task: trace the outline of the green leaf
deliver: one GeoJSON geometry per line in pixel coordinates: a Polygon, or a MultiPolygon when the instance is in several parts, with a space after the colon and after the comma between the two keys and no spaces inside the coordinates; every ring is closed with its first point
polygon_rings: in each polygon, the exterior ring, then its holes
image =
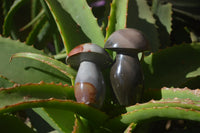
{"type": "Polygon", "coordinates": [[[1,87],[6,88],[11,87],[15,84],[13,83],[15,82],[11,81],[5,77],[1,75],[0,76],[0,89],[1,87]]]}
{"type": "Polygon", "coordinates": [[[12,5],[12,1],[4,0],[2,0],[2,3],[3,15],[6,16],[9,10],[11,5],[12,5]]]}
{"type": "Polygon", "coordinates": [[[135,28],[142,31],[149,42],[150,48],[151,51],[154,52],[158,50],[160,44],[158,36],[158,34],[155,23],[157,23],[156,22],[151,11],[149,6],[148,5],[146,0],[133,0],[129,1],[128,11],[127,26],[127,27],[134,28],[135,28]]]}
{"type": "Polygon", "coordinates": [[[16,117],[12,115],[0,115],[0,126],[1,132],[6,133],[13,133],[17,132],[26,133],[36,133],[33,130],[26,125],[20,120],[16,117]]]}
{"type": "Polygon", "coordinates": [[[156,88],[158,89],[164,87],[162,86],[171,87],[179,87],[186,82],[192,78],[194,78],[199,75],[200,75],[199,71],[195,70],[199,70],[200,64],[199,60],[200,56],[200,43],[194,43],[192,44],[183,44],[178,46],[174,46],[160,51],[150,55],[144,58],[144,60],[142,63],[144,74],[144,78],[145,87],[146,89],[151,88],[153,89],[156,88]],[[191,73],[195,71],[195,75],[191,73]]]}
{"type": "Polygon", "coordinates": [[[84,126],[84,121],[78,116],[77,115],[74,123],[73,133],[91,133],[91,130],[87,127],[86,126],[85,124],[84,126]]]}
{"type": "Polygon", "coordinates": [[[199,101],[200,97],[200,90],[198,89],[193,90],[186,88],[188,87],[182,88],[170,88],[164,87],[160,89],[147,89],[144,91],[144,95],[143,98],[145,101],[153,99],[159,100],[160,99],[164,99],[162,98],[166,99],[171,98],[171,99],[175,98],[184,99],[190,99],[194,101],[199,101]]]}
{"type": "Polygon", "coordinates": [[[34,19],[40,11],[41,7],[40,2],[39,0],[34,1],[36,0],[31,0],[31,19],[34,19]]]}
{"type": "Polygon", "coordinates": [[[11,6],[9,11],[6,16],[4,20],[3,31],[3,35],[7,37],[7,36],[12,35],[13,35],[12,37],[16,39],[18,38],[15,38],[15,33],[12,28],[13,24],[12,21],[13,23],[13,17],[18,9],[29,0],[16,0],[12,3],[14,4],[11,6]]]}
{"type": "Polygon", "coordinates": [[[66,85],[51,83],[46,83],[43,82],[39,83],[30,83],[22,85],[16,84],[13,87],[4,89],[5,88],[0,88],[0,97],[1,101],[0,106],[11,105],[20,102],[32,100],[43,99],[53,98],[62,99],[70,99],[74,100],[75,99],[74,95],[74,91],[73,87],[66,85]]]}
{"type": "Polygon", "coordinates": [[[64,74],[72,79],[72,80],[75,79],[76,73],[76,71],[67,65],[61,62],[47,56],[46,56],[39,54],[31,53],[25,52],[27,53],[17,53],[12,56],[11,59],[14,58],[19,57],[28,58],[39,61],[48,65],[58,70],[64,74]]]}
{"type": "Polygon", "coordinates": [[[40,47],[43,38],[44,39],[45,39],[45,35],[48,34],[50,27],[50,26],[49,22],[48,22],[46,17],[44,17],[39,20],[38,21],[33,28],[26,39],[26,44],[31,45],[35,45],[33,46],[38,47],[37,45],[39,45],[40,47]]]}
{"type": "Polygon", "coordinates": [[[189,72],[186,76],[186,78],[190,78],[194,77],[199,76],[200,70],[200,68],[197,68],[196,70],[189,72]]]}
{"type": "Polygon", "coordinates": [[[130,123],[126,130],[125,129],[124,133],[132,133],[136,126],[136,124],[132,123],[130,123]]]}
{"type": "Polygon", "coordinates": [[[16,85],[14,87],[5,89],[0,89],[0,97],[1,101],[0,106],[0,114],[3,113],[7,112],[7,113],[29,108],[32,108],[45,107],[45,113],[50,116],[51,122],[55,123],[53,127],[55,127],[55,124],[58,125],[59,129],[64,130],[71,130],[69,128],[70,124],[68,127],[64,127],[64,123],[71,123],[73,113],[77,113],[78,114],[100,124],[102,124],[104,120],[105,120],[109,117],[108,116],[102,112],[94,108],[84,104],[80,104],[75,102],[76,101],[68,100],[65,99],[75,99],[74,96],[74,91],[72,87],[65,85],[50,83],[42,83],[38,84],[34,84],[16,85]],[[65,116],[70,115],[69,120],[64,120],[60,120],[63,119],[62,115],[65,116]],[[71,111],[72,113],[67,113],[67,111],[71,111]],[[98,117],[94,116],[98,114],[98,117]]]}
{"type": "Polygon", "coordinates": [[[29,100],[22,102],[16,102],[15,104],[9,105],[8,104],[0,106],[0,114],[7,113],[19,110],[30,108],[35,108],[42,107],[49,108],[53,108],[65,110],[71,111],[82,116],[87,119],[99,125],[102,125],[108,118],[108,116],[104,113],[99,110],[88,105],[82,103],[78,103],[74,101],[70,100],[65,100],[50,98],[51,99],[35,100],[29,100]]]}
{"type": "Polygon", "coordinates": [[[169,33],[167,34],[170,34],[172,30],[172,26],[171,28],[172,24],[172,4],[168,3],[166,4],[162,4],[160,0],[153,0],[152,10],[153,12],[158,18],[161,24],[165,27],[167,32],[169,33]]]}
{"type": "Polygon", "coordinates": [[[22,31],[32,26],[39,20],[43,17],[44,17],[44,10],[41,10],[39,14],[27,24],[25,26],[20,29],[20,31],[22,31]]]}
{"type": "MultiPolygon", "coordinates": [[[[0,106],[4,106],[17,104],[17,103],[30,101],[44,99],[52,98],[65,99],[75,99],[74,96],[74,90],[72,87],[65,85],[50,83],[51,84],[41,83],[39,84],[33,84],[17,85],[13,86],[15,87],[4,89],[0,89],[0,97],[1,101],[0,106]]],[[[74,117],[74,116],[72,112],[68,112],[68,111],[50,108],[49,109],[45,108],[41,109],[38,108],[37,111],[38,112],[38,110],[43,110],[39,112],[39,113],[51,126],[58,130],[59,129],[65,132],[71,130],[72,132],[74,121],[73,123],[74,117]],[[70,127],[70,122],[71,124],[72,127],[70,127]],[[43,112],[43,113],[40,112],[44,111],[43,112]],[[65,119],[62,118],[67,118],[65,119]]]]}
{"type": "Polygon", "coordinates": [[[172,29],[172,4],[170,3],[163,4],[160,0],[153,0],[152,7],[152,11],[154,14],[155,19],[156,17],[156,25],[158,26],[158,30],[160,41],[162,48],[169,46],[170,46],[171,40],[170,41],[170,36],[172,29]]]}
{"type": "Polygon", "coordinates": [[[109,124],[105,126],[110,127],[111,127],[115,130],[120,130],[123,126],[125,129],[127,125],[131,123],[135,123],[137,124],[148,120],[155,121],[153,120],[168,119],[183,119],[196,121],[200,121],[200,108],[199,106],[200,102],[198,101],[196,102],[191,100],[185,99],[185,100],[175,98],[177,99],[168,99],[164,100],[156,101],[153,100],[147,103],[142,104],[138,104],[126,108],[127,112],[119,116],[112,119],[106,124],[109,124]]]}
{"type": "Polygon", "coordinates": [[[95,43],[103,47],[104,41],[103,33],[98,25],[96,20],[94,17],[90,8],[85,0],[80,1],[78,0],[72,0],[74,1],[68,0],[56,0],[52,1],[50,0],[46,0],[47,3],[57,23],[60,32],[63,39],[66,50],[68,52],[73,48],[78,45],[89,41],[88,38],[90,39],[92,43],[95,43]]]}
{"type": "Polygon", "coordinates": [[[75,120],[74,113],[66,110],[64,110],[53,108],[34,108],[33,110],[37,113],[50,125],[60,133],[65,133],[72,132],[73,130],[74,122],[75,120]]]}
{"type": "Polygon", "coordinates": [[[111,8],[107,29],[106,36],[106,41],[110,35],[115,31],[120,29],[124,29],[126,26],[127,8],[128,6],[128,0],[113,0],[112,5],[111,3],[111,8]]]}
{"type": "MultiPolygon", "coordinates": [[[[52,97],[60,99],[75,99],[74,96],[74,91],[72,87],[65,85],[50,83],[52,84],[41,83],[39,84],[33,84],[17,85],[13,86],[15,87],[5,89],[1,89],[0,94],[1,103],[0,106],[5,105],[3,106],[14,104],[16,103],[29,101],[41,99],[47,99],[52,97]]],[[[45,108],[41,109],[40,108],[36,109],[33,110],[37,110],[37,113],[42,116],[42,118],[46,120],[53,127],[58,130],[60,130],[64,132],[68,132],[73,130],[74,118],[74,116],[72,112],[68,112],[68,111],[50,108],[45,108]],[[40,112],[44,111],[43,112],[43,113],[40,112]],[[67,118],[65,119],[62,118],[67,118]]]]}
{"type": "Polygon", "coordinates": [[[187,109],[194,109],[196,111],[200,111],[200,107],[198,106],[199,102],[200,101],[195,101],[185,98],[186,99],[179,98],[181,99],[177,98],[165,98],[167,99],[163,99],[156,101],[157,100],[152,100],[146,103],[141,104],[137,104],[126,108],[126,111],[129,112],[130,112],[142,109],[156,107],[175,107],[187,109]]]}
{"type": "Polygon", "coordinates": [[[71,84],[71,82],[69,78],[64,75],[64,74],[53,68],[41,62],[36,61],[24,58],[20,58],[16,60],[14,60],[10,63],[9,61],[11,56],[16,53],[23,52],[30,52],[39,54],[43,54],[43,52],[35,49],[32,47],[18,41],[16,41],[6,38],[0,37],[0,63],[1,61],[0,70],[0,75],[1,75],[17,83],[23,84],[26,83],[37,83],[41,81],[48,82],[52,82],[59,83],[61,82],[65,84],[66,83],[71,84]]]}

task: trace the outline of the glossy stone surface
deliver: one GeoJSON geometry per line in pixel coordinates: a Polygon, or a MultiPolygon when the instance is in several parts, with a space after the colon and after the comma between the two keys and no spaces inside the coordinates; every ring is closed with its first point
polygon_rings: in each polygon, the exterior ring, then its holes
{"type": "Polygon", "coordinates": [[[103,76],[98,66],[91,62],[90,62],[85,61],[81,63],[75,80],[75,95],[77,102],[81,102],[87,104],[92,104],[98,107],[100,107],[103,103],[105,95],[105,85],[104,81],[103,76]]]}
{"type": "Polygon", "coordinates": [[[109,49],[115,51],[122,51],[127,53],[134,52],[138,52],[142,51],[147,50],[148,46],[148,42],[144,36],[141,32],[135,29],[127,28],[123,29],[121,29],[116,31],[110,35],[110,36],[106,42],[104,48],[109,49]]]}
{"type": "Polygon", "coordinates": [[[97,102],[96,99],[97,90],[92,84],[85,82],[77,82],[75,85],[75,95],[77,102],[88,104],[95,103],[97,102]]]}
{"type": "Polygon", "coordinates": [[[117,54],[115,63],[114,64],[111,69],[110,76],[111,83],[115,94],[120,104],[123,105],[127,106],[128,105],[132,105],[139,101],[142,91],[143,78],[140,66],[140,63],[138,59],[137,54],[133,55],[131,55],[117,54]]]}
{"type": "Polygon", "coordinates": [[[72,49],[68,55],[68,58],[66,58],[66,63],[70,65],[73,68],[78,69],[81,62],[85,61],[92,62],[96,64],[102,69],[107,68],[112,62],[112,60],[108,54],[104,49],[97,45],[92,43],[86,43],[84,44],[78,45],[78,46],[72,49]]]}

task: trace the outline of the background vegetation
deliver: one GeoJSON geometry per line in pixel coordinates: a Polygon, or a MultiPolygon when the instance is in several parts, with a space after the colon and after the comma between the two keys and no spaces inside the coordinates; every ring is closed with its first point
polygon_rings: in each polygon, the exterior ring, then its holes
{"type": "Polygon", "coordinates": [[[46,132],[88,132],[155,132],[198,132],[200,128],[200,90],[196,88],[200,88],[200,64],[199,60],[200,56],[200,8],[200,4],[199,0],[111,0],[8,0],[1,0],[0,19],[0,105],[0,128],[1,132],[46,132]],[[73,87],[74,80],[76,75],[76,70],[65,64],[65,59],[70,50],[76,46],[83,43],[91,42],[103,47],[104,43],[111,34],[115,31],[126,27],[139,29],[144,33],[150,44],[150,50],[145,52],[145,57],[140,59],[144,75],[144,94],[140,103],[127,107],[120,106],[116,101],[111,88],[109,78],[109,69],[104,71],[107,88],[106,98],[103,106],[100,110],[87,105],[75,102],[73,87]]]}

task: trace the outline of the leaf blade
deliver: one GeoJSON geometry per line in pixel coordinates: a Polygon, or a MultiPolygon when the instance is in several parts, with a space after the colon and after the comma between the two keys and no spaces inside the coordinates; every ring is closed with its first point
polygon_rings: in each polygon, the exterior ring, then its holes
{"type": "Polygon", "coordinates": [[[124,29],[126,26],[126,20],[127,12],[128,0],[118,1],[120,0],[113,0],[113,1],[111,5],[111,9],[108,23],[106,35],[105,40],[107,40],[110,35],[115,31],[120,29],[124,29]]]}
{"type": "Polygon", "coordinates": [[[26,125],[19,119],[16,117],[12,115],[0,115],[0,122],[1,132],[9,133],[10,131],[10,133],[13,132],[20,132],[33,133],[37,133],[34,131],[26,125]],[[14,126],[11,128],[10,129],[11,125],[16,125],[14,126]]]}
{"type": "Polygon", "coordinates": [[[199,101],[193,103],[193,101],[187,101],[187,99],[186,98],[183,102],[182,99],[167,99],[165,100],[155,101],[153,100],[147,103],[134,105],[126,108],[127,112],[127,113],[122,114],[117,117],[114,118],[109,121],[106,126],[111,128],[114,130],[120,130],[123,126],[124,130],[129,124],[134,123],[136,124],[141,123],[147,120],[152,120],[150,121],[161,119],[184,119],[189,120],[200,121],[200,112],[199,101]],[[190,106],[191,107],[186,107],[186,106],[190,106]],[[120,127],[120,128],[116,128],[116,127],[120,127]]]}
{"type": "Polygon", "coordinates": [[[149,6],[148,5],[146,0],[137,0],[133,1],[129,1],[128,11],[127,26],[127,27],[134,28],[135,28],[143,32],[149,43],[150,49],[150,51],[154,52],[159,50],[160,45],[160,41],[158,37],[158,32],[157,32],[155,20],[149,6]]]}
{"type": "Polygon", "coordinates": [[[75,70],[74,70],[70,67],[61,62],[51,58],[50,57],[39,54],[33,53],[23,52],[25,53],[18,53],[14,54],[11,58],[11,60],[14,58],[18,58],[20,57],[33,59],[44,63],[58,70],[64,74],[69,77],[73,80],[75,78],[76,72],[75,70]]]}
{"type": "Polygon", "coordinates": [[[34,100],[25,102],[21,102],[16,104],[11,105],[3,106],[0,107],[0,113],[7,113],[23,109],[30,108],[39,108],[37,107],[53,108],[62,109],[71,111],[92,121],[97,123],[98,124],[102,125],[108,118],[108,116],[104,113],[99,110],[87,105],[82,103],[78,103],[74,101],[70,100],[65,100],[50,98],[51,99],[39,100],[34,100]]]}
{"type": "Polygon", "coordinates": [[[50,8],[50,9],[53,14],[54,18],[57,22],[57,25],[59,29],[65,45],[67,53],[73,48],[78,45],[82,43],[90,42],[95,43],[101,46],[103,46],[104,42],[104,39],[103,34],[98,24],[85,0],[79,1],[75,0],[75,1],[66,0],[62,0],[56,1],[46,0],[47,3],[50,8]],[[62,19],[65,18],[65,20],[62,19]]]}
{"type": "Polygon", "coordinates": [[[55,129],[58,131],[60,132],[58,133],[63,133],[72,132],[73,128],[74,120],[75,120],[74,115],[75,114],[69,111],[59,109],[51,108],[33,108],[34,111],[39,115],[55,129]]]}
{"type": "Polygon", "coordinates": [[[41,51],[37,50],[34,48],[18,41],[10,40],[12,39],[1,37],[0,35],[0,63],[1,61],[0,70],[0,75],[1,75],[16,83],[24,84],[27,83],[37,83],[41,81],[48,82],[48,83],[54,81],[55,83],[59,83],[61,82],[65,84],[67,84],[65,83],[71,84],[71,82],[69,78],[64,75],[64,74],[53,68],[43,63],[36,61],[28,59],[22,58],[17,59],[19,60],[14,60],[10,63],[9,61],[11,56],[16,53],[23,52],[29,52],[41,54],[45,54],[41,51]]]}
{"type": "Polygon", "coordinates": [[[195,101],[199,101],[200,97],[200,90],[198,89],[192,90],[186,87],[184,88],[170,88],[164,87],[160,89],[146,89],[144,92],[144,96],[143,100],[146,101],[148,101],[152,99],[156,100],[163,99],[171,99],[175,98],[184,99],[189,99],[195,101]]]}
{"type": "Polygon", "coordinates": [[[14,32],[12,28],[11,30],[13,17],[15,13],[21,6],[27,2],[27,0],[18,0],[14,1],[14,2],[10,8],[4,20],[3,29],[3,35],[7,37],[10,35],[13,35],[11,36],[15,39],[17,39],[16,37],[15,30],[14,32]]]}
{"type": "Polygon", "coordinates": [[[196,71],[196,75],[190,75],[190,78],[187,78],[187,75],[195,70],[198,70],[200,64],[199,60],[200,56],[200,44],[198,43],[193,43],[191,44],[184,44],[168,48],[165,49],[150,55],[144,58],[144,60],[142,63],[144,74],[144,82],[147,89],[149,88],[156,89],[164,87],[162,86],[169,87],[179,87],[186,82],[192,78],[191,76],[195,77],[196,76],[200,75],[199,71],[196,71]],[[159,82],[157,82],[158,80],[159,78],[159,82]]]}

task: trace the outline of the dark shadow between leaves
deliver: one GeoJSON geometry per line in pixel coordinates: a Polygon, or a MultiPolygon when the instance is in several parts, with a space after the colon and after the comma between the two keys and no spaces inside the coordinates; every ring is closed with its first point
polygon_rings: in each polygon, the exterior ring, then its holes
{"type": "Polygon", "coordinates": [[[166,28],[161,22],[158,17],[159,16],[154,15],[154,17],[156,20],[156,24],[158,27],[158,29],[157,29],[160,42],[160,48],[162,49],[167,47],[170,46],[171,40],[170,42],[170,37],[169,33],[168,33],[166,28]]]}

